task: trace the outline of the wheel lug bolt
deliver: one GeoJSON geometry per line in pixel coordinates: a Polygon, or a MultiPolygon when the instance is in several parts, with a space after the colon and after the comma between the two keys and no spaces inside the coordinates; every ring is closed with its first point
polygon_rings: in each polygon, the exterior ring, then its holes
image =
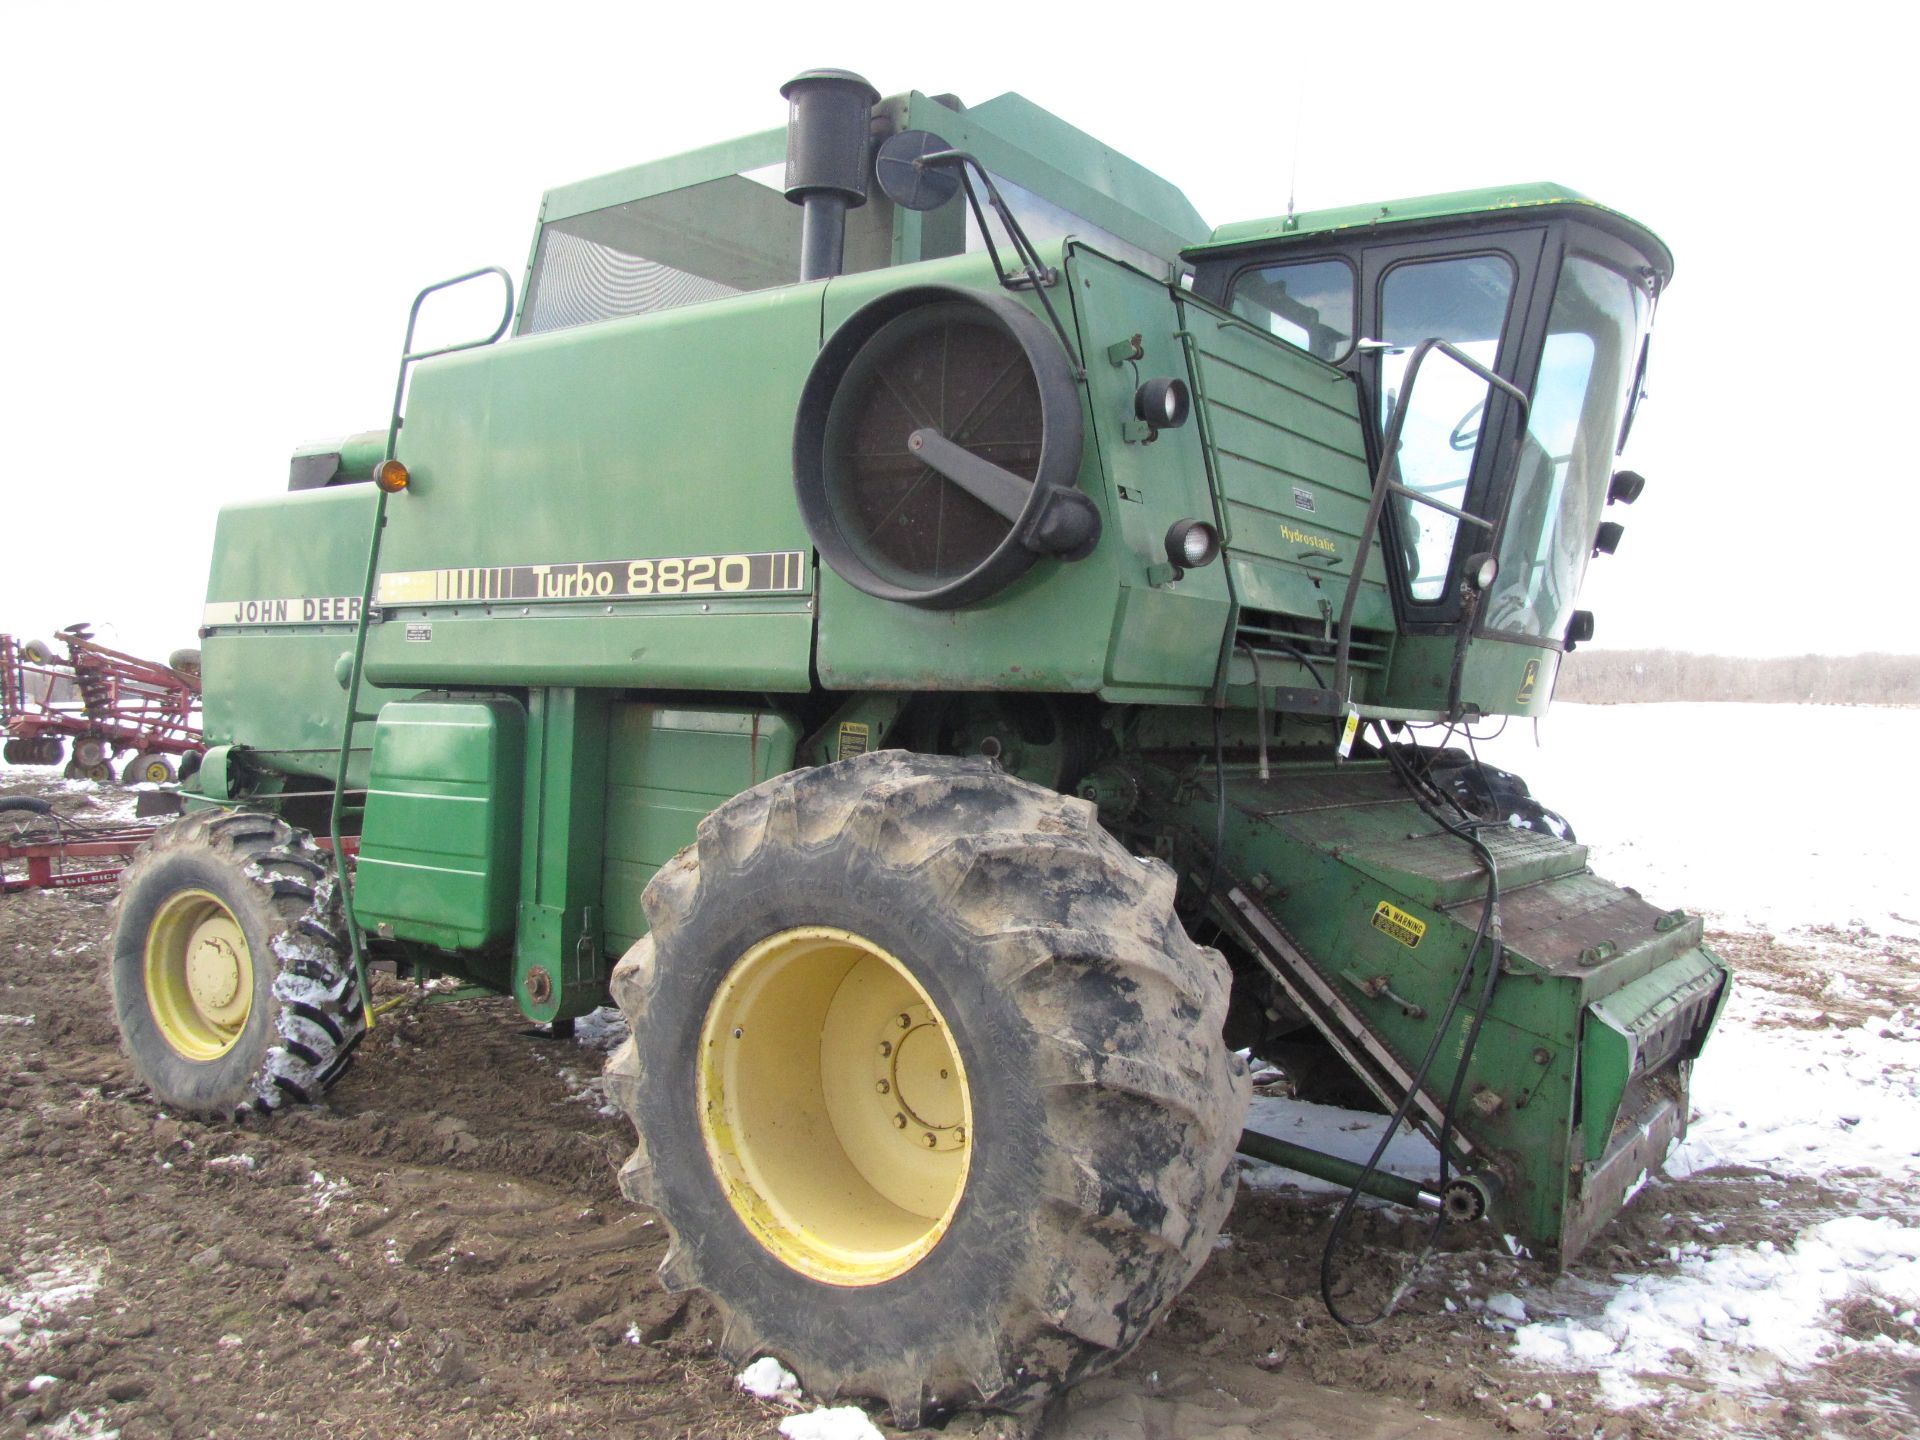
{"type": "Polygon", "coordinates": [[[890,1092],[891,1087],[887,1080],[882,1079],[877,1082],[876,1086],[877,1092],[884,1095],[890,1092]]]}
{"type": "Polygon", "coordinates": [[[912,1023],[910,1015],[903,1013],[898,1016],[898,1024],[900,1028],[904,1030],[910,1028],[912,1023]]]}
{"type": "Polygon", "coordinates": [[[907,1124],[906,1117],[902,1114],[896,1113],[893,1119],[896,1128],[904,1130],[907,1124]]]}
{"type": "Polygon", "coordinates": [[[964,1144],[966,1140],[966,1132],[964,1126],[955,1127],[954,1137],[957,1144],[964,1144]]]}
{"type": "Polygon", "coordinates": [[[879,1053],[883,1058],[891,1056],[893,1052],[893,1047],[890,1041],[881,1041],[879,1047],[879,1053]]]}
{"type": "Polygon", "coordinates": [[[925,1143],[928,1148],[935,1148],[937,1144],[936,1136],[931,1133],[925,1133],[923,1137],[925,1143]]]}

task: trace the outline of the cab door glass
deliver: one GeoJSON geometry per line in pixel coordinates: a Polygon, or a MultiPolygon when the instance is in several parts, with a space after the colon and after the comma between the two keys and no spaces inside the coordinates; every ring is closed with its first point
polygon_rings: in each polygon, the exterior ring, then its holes
{"type": "MultiPolygon", "coordinates": [[[[1379,390],[1383,431],[1401,397],[1412,351],[1429,337],[1447,340],[1488,370],[1494,369],[1515,283],[1513,264],[1502,255],[1479,254],[1400,263],[1385,273],[1380,291],[1381,368],[1379,390]]],[[[1437,350],[1423,360],[1401,429],[1397,463],[1399,484],[1457,509],[1464,507],[1475,465],[1490,386],[1437,350]]],[[[1397,494],[1390,501],[1412,601],[1430,603],[1442,601],[1460,522],[1451,514],[1397,494]]]]}
{"type": "Polygon", "coordinates": [[[1551,638],[1558,637],[1570,616],[1600,518],[1623,412],[1633,384],[1646,298],[1642,289],[1621,272],[1582,256],[1567,259],[1557,286],[1500,550],[1498,573],[1485,610],[1485,628],[1551,638]]]}

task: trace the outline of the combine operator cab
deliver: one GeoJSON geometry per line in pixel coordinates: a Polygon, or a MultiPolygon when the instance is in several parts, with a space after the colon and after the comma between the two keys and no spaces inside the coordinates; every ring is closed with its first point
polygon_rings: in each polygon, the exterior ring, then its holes
{"type": "MultiPolygon", "coordinates": [[[[1392,491],[1384,518],[1390,587],[1402,631],[1413,635],[1451,633],[1470,620],[1474,633],[1532,646],[1575,643],[1591,634],[1591,617],[1572,608],[1590,555],[1616,548],[1621,526],[1600,519],[1606,503],[1636,498],[1640,478],[1612,470],[1639,399],[1654,305],[1673,268],[1666,246],[1642,227],[1555,185],[1535,185],[1302,215],[1222,229],[1212,244],[1191,250],[1197,291],[1236,316],[1344,370],[1368,394],[1377,437],[1387,434],[1401,405],[1392,491]],[[1409,363],[1424,342],[1438,339],[1454,349],[1435,351],[1415,376],[1409,363]],[[1482,370],[1521,389],[1531,403],[1490,382],[1482,370]]],[[[1506,710],[1496,698],[1473,709],[1506,710]]]]}

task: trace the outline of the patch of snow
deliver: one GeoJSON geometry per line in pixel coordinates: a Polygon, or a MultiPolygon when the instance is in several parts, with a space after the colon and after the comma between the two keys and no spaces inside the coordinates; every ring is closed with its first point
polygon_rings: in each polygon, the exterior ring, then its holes
{"type": "Polygon", "coordinates": [[[121,1432],[118,1428],[108,1426],[105,1412],[98,1413],[76,1409],[36,1430],[34,1434],[41,1440],[117,1440],[121,1432]]]}
{"type": "Polygon", "coordinates": [[[601,1117],[619,1117],[620,1111],[612,1103],[605,1086],[604,1075],[596,1075],[584,1078],[571,1068],[561,1067],[557,1073],[559,1079],[568,1087],[567,1102],[591,1105],[601,1117]]]}
{"type": "Polygon", "coordinates": [[[738,1388],[761,1399],[786,1403],[798,1403],[802,1392],[797,1378],[772,1356],[763,1356],[753,1362],[736,1377],[735,1383],[738,1388]]]}
{"type": "Polygon", "coordinates": [[[603,1006],[576,1019],[574,1036],[575,1042],[594,1051],[609,1053],[629,1036],[629,1028],[621,1011],[616,1006],[603,1006]]]}
{"type": "Polygon", "coordinates": [[[1810,1176],[1837,1188],[1857,1188],[1843,1173],[1855,1169],[1920,1179],[1920,1146],[1911,1119],[1920,1100],[1920,1031],[1908,1013],[1847,1028],[1805,1030],[1745,1025],[1740,990],[1693,1074],[1691,1099],[1694,1114],[1687,1137],[1668,1155],[1666,1171],[1679,1178],[1720,1165],[1752,1166],[1778,1174],[1810,1176]]]}
{"type": "Polygon", "coordinates": [[[350,1183],[343,1179],[333,1179],[316,1170],[310,1173],[308,1184],[309,1197],[316,1212],[324,1212],[338,1198],[350,1192],[350,1183]]]}
{"type": "Polygon", "coordinates": [[[29,1015],[22,1016],[7,1014],[0,1014],[0,1025],[29,1026],[34,1025],[36,1017],[29,1015]]]}
{"type": "Polygon", "coordinates": [[[1754,1246],[1682,1247],[1675,1273],[1630,1278],[1597,1315],[1526,1324],[1515,1334],[1514,1355],[1546,1367],[1598,1372],[1603,1400],[1621,1409],[1657,1398],[1642,1381],[1668,1371],[1671,1351],[1689,1357],[1689,1377],[1723,1388],[1754,1389],[1804,1372],[1837,1353],[1862,1348],[1887,1348],[1920,1361],[1920,1338],[1854,1340],[1842,1334],[1835,1307],[1856,1296],[1868,1296],[1895,1314],[1920,1307],[1920,1228],[1889,1219],[1850,1215],[1815,1224],[1785,1248],[1764,1240],[1754,1246]]]}
{"type": "Polygon", "coordinates": [[[0,1352],[18,1359],[31,1354],[45,1345],[69,1311],[90,1299],[100,1287],[102,1268],[61,1249],[34,1264],[16,1285],[0,1287],[0,1352]]]}
{"type": "Polygon", "coordinates": [[[1506,1292],[1501,1292],[1489,1296],[1485,1303],[1486,1309],[1494,1315],[1518,1325],[1524,1325],[1528,1319],[1527,1309],[1523,1301],[1513,1294],[1506,1292]]]}
{"type": "Polygon", "coordinates": [[[250,1172],[257,1168],[257,1160],[253,1155],[245,1153],[236,1153],[208,1159],[207,1163],[208,1169],[232,1169],[250,1172]]]}
{"type": "Polygon", "coordinates": [[[781,1421],[778,1432],[789,1440],[884,1440],[884,1436],[859,1408],[851,1406],[833,1408],[818,1408],[811,1412],[789,1417],[781,1421]]]}

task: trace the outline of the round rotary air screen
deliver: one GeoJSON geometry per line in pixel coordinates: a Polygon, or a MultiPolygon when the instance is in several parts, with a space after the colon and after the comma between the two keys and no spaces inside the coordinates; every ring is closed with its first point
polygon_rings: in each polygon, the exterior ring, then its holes
{"type": "Polygon", "coordinates": [[[825,344],[803,390],[795,427],[794,474],[801,514],[824,562],[850,585],[878,598],[935,608],[953,608],[985,599],[1015,582],[1043,555],[1073,562],[1093,552],[1102,526],[1099,509],[1077,486],[1084,437],[1080,395],[1071,362],[1058,336],[1019,303],[993,294],[942,287],[916,287],[881,297],[850,317],[825,344]]]}
{"type": "Polygon", "coordinates": [[[967,574],[986,561],[1010,534],[1012,523],[927,464],[908,444],[912,432],[931,427],[964,449],[1032,483],[1038,473],[1043,425],[1038,384],[1020,344],[973,305],[953,302],[920,307],[888,323],[859,351],[837,391],[828,416],[824,461],[827,492],[849,544],[881,575],[905,587],[923,588],[967,574]]]}

